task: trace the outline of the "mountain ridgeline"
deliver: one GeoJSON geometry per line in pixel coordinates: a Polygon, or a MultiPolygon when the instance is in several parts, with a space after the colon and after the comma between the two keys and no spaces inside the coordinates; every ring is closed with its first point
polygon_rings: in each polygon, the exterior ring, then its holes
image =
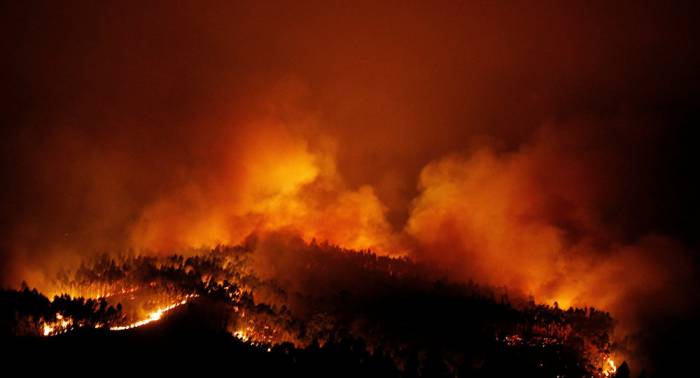
{"type": "Polygon", "coordinates": [[[531,298],[499,288],[449,281],[443,273],[405,258],[395,258],[277,235],[264,238],[251,237],[241,246],[197,250],[168,256],[102,256],[71,271],[62,271],[55,279],[55,292],[64,293],[51,299],[25,285],[21,290],[3,290],[0,295],[2,333],[17,345],[40,350],[89,349],[86,345],[104,345],[118,355],[138,348],[203,356],[200,345],[209,345],[211,364],[224,363],[211,356],[224,354],[248,367],[318,375],[429,377],[496,376],[581,377],[629,374],[625,363],[615,371],[610,358],[616,347],[611,338],[614,322],[609,313],[592,308],[568,308],[538,304],[531,298]],[[127,325],[150,315],[154,323],[131,329],[127,325]],[[157,309],[172,303],[184,304],[167,312],[157,309]]]}

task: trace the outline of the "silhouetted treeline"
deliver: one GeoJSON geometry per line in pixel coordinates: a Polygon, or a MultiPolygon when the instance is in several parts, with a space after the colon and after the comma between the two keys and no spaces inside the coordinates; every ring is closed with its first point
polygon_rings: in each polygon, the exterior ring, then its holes
{"type": "Polygon", "coordinates": [[[72,298],[68,295],[55,296],[52,301],[34,289],[30,289],[25,284],[21,290],[0,290],[0,313],[1,318],[0,333],[6,336],[21,335],[43,335],[45,326],[61,324],[60,320],[65,319],[66,331],[80,327],[97,328],[103,327],[122,321],[122,307],[120,303],[115,306],[109,305],[105,298],[96,299],[88,298],[72,298]]]}
{"type": "MultiPolygon", "coordinates": [[[[614,323],[609,314],[592,308],[566,309],[536,303],[531,299],[496,288],[476,284],[451,282],[441,273],[407,259],[378,256],[368,251],[352,251],[326,244],[282,238],[269,242],[252,238],[243,246],[197,251],[194,256],[145,257],[137,256],[113,258],[106,256],[82,265],[73,273],[63,272],[57,279],[57,285],[68,290],[99,291],[108,297],[93,301],[62,296],[50,301],[37,292],[27,289],[3,292],[3,332],[26,335],[17,319],[27,319],[28,327],[39,327],[38,319],[53,320],[56,313],[68,314],[85,326],[123,322],[122,305],[113,302],[120,296],[110,294],[124,291],[132,298],[154,292],[164,296],[198,295],[187,308],[200,308],[198,321],[208,323],[214,335],[224,334],[250,343],[249,347],[284,354],[287,362],[298,367],[307,358],[315,364],[331,355],[352,366],[383,372],[382,376],[428,377],[451,376],[553,376],[580,377],[600,374],[604,357],[613,349],[610,338],[614,323]]],[[[131,304],[125,299],[125,308],[131,304]]]]}

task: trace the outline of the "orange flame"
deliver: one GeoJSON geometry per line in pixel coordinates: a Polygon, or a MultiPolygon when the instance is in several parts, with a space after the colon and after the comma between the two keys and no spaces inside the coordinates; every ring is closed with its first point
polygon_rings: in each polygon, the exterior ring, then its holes
{"type": "Polygon", "coordinates": [[[183,299],[179,301],[163,307],[157,309],[148,314],[146,318],[132,323],[120,326],[114,326],[110,327],[110,331],[120,331],[132,329],[140,327],[157,321],[161,319],[163,315],[170,311],[187,303],[189,299],[196,297],[196,295],[188,295],[183,299]]]}

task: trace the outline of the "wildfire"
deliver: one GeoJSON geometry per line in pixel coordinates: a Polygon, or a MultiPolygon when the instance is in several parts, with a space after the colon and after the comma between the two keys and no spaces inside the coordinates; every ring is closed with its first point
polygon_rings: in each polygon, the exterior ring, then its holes
{"type": "Polygon", "coordinates": [[[140,327],[153,322],[160,320],[164,314],[174,309],[187,303],[188,300],[196,296],[197,295],[187,295],[185,298],[178,302],[173,303],[167,306],[159,308],[152,312],[144,319],[125,325],[119,326],[115,326],[108,328],[112,331],[120,331],[127,330],[140,327]]]}
{"type": "Polygon", "coordinates": [[[604,363],[603,370],[603,376],[608,377],[612,376],[616,373],[617,369],[615,362],[612,357],[608,356],[607,356],[604,363]]]}
{"type": "MultiPolygon", "coordinates": [[[[159,320],[168,312],[187,303],[191,299],[197,297],[197,294],[189,294],[180,300],[163,307],[160,307],[150,313],[143,319],[129,324],[109,327],[109,331],[121,331],[140,327],[159,320]]],[[[39,326],[40,331],[43,336],[53,336],[65,333],[78,327],[84,327],[87,325],[82,322],[75,323],[71,317],[65,316],[58,312],[55,317],[56,321],[42,321],[39,326]]],[[[96,323],[91,326],[94,328],[102,328],[108,326],[108,324],[100,323],[96,323]]]]}
{"type": "Polygon", "coordinates": [[[255,327],[249,326],[244,328],[233,331],[232,335],[242,341],[247,342],[254,346],[269,345],[276,344],[273,334],[276,333],[268,326],[264,326],[262,331],[258,330],[255,327]]]}
{"type": "Polygon", "coordinates": [[[68,330],[72,329],[73,323],[72,319],[68,317],[64,317],[62,314],[58,313],[56,315],[56,321],[50,322],[43,322],[41,326],[42,332],[44,336],[52,336],[67,332],[68,330]]]}
{"type": "MultiPolygon", "coordinates": [[[[247,325],[238,328],[234,331],[231,332],[232,335],[242,341],[254,346],[269,346],[278,344],[283,341],[280,337],[279,329],[264,323],[257,322],[252,319],[247,321],[247,325]]],[[[245,319],[245,313],[241,313],[240,317],[245,319]]]]}
{"type": "Polygon", "coordinates": [[[247,342],[249,339],[246,330],[240,329],[233,333],[233,336],[237,338],[242,341],[247,342]]]}
{"type": "Polygon", "coordinates": [[[104,298],[108,298],[119,295],[123,295],[132,294],[142,289],[139,287],[131,287],[133,288],[124,289],[112,292],[108,292],[100,294],[93,296],[97,299],[104,298]]]}

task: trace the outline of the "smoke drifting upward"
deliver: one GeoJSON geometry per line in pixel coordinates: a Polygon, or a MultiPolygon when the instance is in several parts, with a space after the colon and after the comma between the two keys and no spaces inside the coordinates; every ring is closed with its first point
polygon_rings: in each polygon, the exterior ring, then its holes
{"type": "MultiPolygon", "coordinates": [[[[362,186],[349,190],[337,171],[332,141],[322,138],[319,146],[312,147],[309,141],[295,134],[293,130],[304,129],[291,120],[284,123],[276,118],[254,122],[251,133],[229,137],[235,147],[220,157],[223,162],[219,170],[212,172],[210,181],[188,183],[147,206],[131,229],[131,240],[134,248],[168,252],[192,247],[239,244],[252,233],[286,229],[292,230],[309,241],[315,238],[356,249],[370,249],[386,252],[396,250],[396,243],[392,241],[391,227],[384,217],[385,207],[379,200],[371,186],[362,186]]],[[[298,122],[314,122],[307,119],[298,122]]]]}
{"type": "Polygon", "coordinates": [[[370,249],[382,255],[406,255],[446,270],[451,278],[499,285],[563,305],[592,305],[611,310],[630,324],[685,311],[697,301],[697,230],[694,226],[698,189],[692,164],[698,93],[696,5],[648,5],[601,2],[393,4],[264,4],[138,3],[2,4],[2,81],[8,88],[2,93],[2,219],[0,223],[0,267],[3,285],[16,286],[23,280],[39,287],[61,267],[104,252],[168,253],[206,245],[242,243],[250,234],[277,230],[354,249],[370,249]]]}
{"type": "Polygon", "coordinates": [[[643,136],[643,127],[636,126],[634,135],[628,126],[620,126],[610,121],[582,121],[567,125],[547,125],[536,131],[533,139],[514,151],[499,153],[488,147],[480,147],[468,156],[449,156],[426,165],[420,176],[421,193],[415,202],[405,231],[416,239],[418,255],[441,262],[456,277],[518,289],[548,303],[555,301],[565,307],[591,305],[616,311],[618,315],[629,316],[626,323],[640,317],[653,299],[655,312],[660,307],[673,311],[682,311],[688,294],[685,289],[692,284],[692,265],[686,250],[670,237],[653,233],[633,232],[646,209],[626,206],[639,206],[635,199],[630,205],[629,173],[644,158],[637,149],[650,135],[643,136]]]}

